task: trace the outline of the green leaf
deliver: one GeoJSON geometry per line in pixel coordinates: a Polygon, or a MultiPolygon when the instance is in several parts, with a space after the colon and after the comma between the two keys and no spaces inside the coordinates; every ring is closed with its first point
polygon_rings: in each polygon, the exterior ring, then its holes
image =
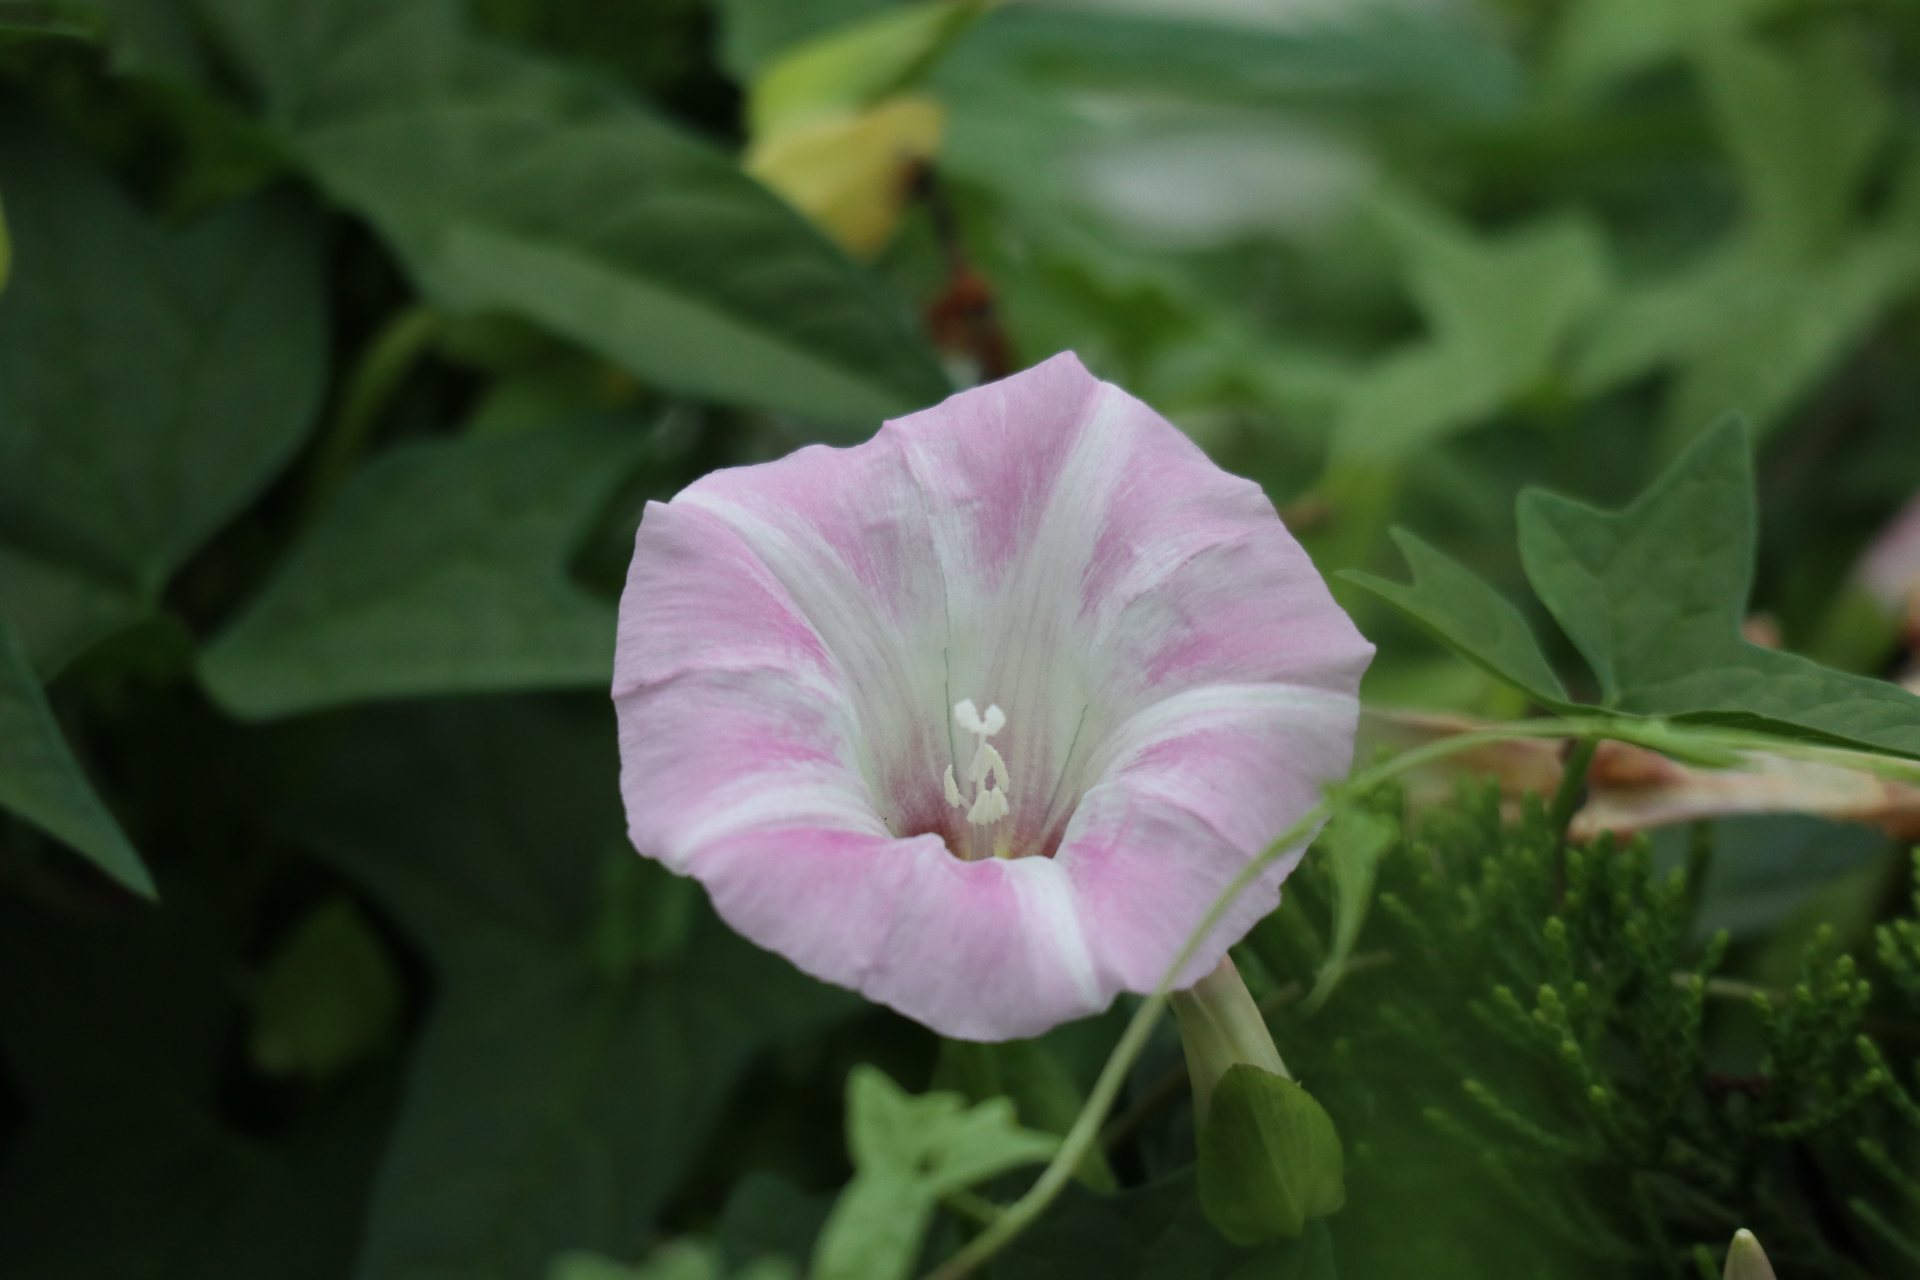
{"type": "Polygon", "coordinates": [[[828,31],[785,52],[756,78],[748,105],[749,130],[756,137],[819,117],[860,108],[903,88],[928,69],[941,52],[977,17],[983,5],[977,0],[926,0],[880,12],[847,28],[828,31]]]}
{"type": "Polygon", "coordinates": [[[200,674],[217,701],[239,716],[262,719],[365,698],[603,683],[611,677],[615,611],[568,579],[566,562],[577,540],[643,451],[648,437],[635,422],[594,421],[507,436],[423,442],[396,448],[356,475],[249,608],[202,654],[200,674]]]}
{"type": "Polygon", "coordinates": [[[737,1268],[760,1258],[776,1258],[796,1264],[809,1257],[834,1200],[832,1195],[809,1195],[778,1176],[751,1172],[733,1185],[715,1232],[725,1261],[737,1268]]]}
{"type": "Polygon", "coordinates": [[[99,799],[69,749],[21,645],[4,619],[0,619],[0,805],[63,841],[125,887],[151,900],[157,896],[153,881],[115,819],[99,799]]]}
{"type": "Polygon", "coordinates": [[[1413,582],[1406,586],[1359,571],[1343,571],[1339,575],[1385,600],[1465,660],[1521,690],[1542,706],[1564,711],[1575,705],[1546,659],[1524,617],[1513,605],[1464,567],[1406,530],[1396,528],[1391,532],[1414,574],[1413,582]]]}
{"type": "Polygon", "coordinates": [[[336,896],[311,913],[278,948],[259,976],[252,1000],[254,1015],[249,1047],[253,1063],[266,1074],[325,1080],[362,1061],[386,1045],[397,1029],[403,997],[398,977],[384,947],[351,900],[336,896]]]}
{"type": "Polygon", "coordinates": [[[1346,464],[1394,460],[1448,433],[1474,424],[1549,378],[1572,326],[1600,300],[1606,288],[1605,250],[1597,232],[1584,222],[1566,218],[1542,222],[1495,240],[1481,240],[1436,211],[1402,198],[1382,202],[1378,216],[1405,263],[1408,287],[1430,325],[1431,337],[1392,354],[1364,375],[1345,402],[1336,429],[1334,452],[1346,464]]]}
{"type": "Polygon", "coordinates": [[[652,1236],[658,1212],[701,1148],[751,1056],[779,1039],[825,1025],[861,1007],[856,997],[812,981],[731,933],[706,907],[697,887],[636,856],[623,838],[612,715],[602,699],[441,703],[364,713],[321,785],[288,819],[325,857],[372,890],[424,949],[437,975],[435,1004],[413,1052],[408,1094],[370,1210],[359,1276],[371,1280],[422,1273],[536,1276],[555,1255],[576,1248],[635,1258],[652,1236]],[[675,916],[659,899],[686,897],[691,918],[675,946],[604,945],[636,923],[675,916]]]}
{"type": "MultiPolygon", "coordinates": [[[[1039,1038],[991,1043],[942,1039],[931,1089],[956,1091],[975,1104],[1003,1096],[1013,1101],[1019,1121],[1031,1129],[1065,1138],[1083,1107],[1087,1096],[1048,1044],[1039,1038]]],[[[1113,1191],[1118,1185],[1102,1150],[1097,1144],[1087,1152],[1075,1174],[1095,1190],[1113,1191]]]]}
{"type": "Polygon", "coordinates": [[[1000,1098],[969,1107],[958,1093],[908,1094],[875,1067],[856,1066],[848,1082],[848,1140],[856,1171],[827,1220],[813,1257],[810,1280],[899,1280],[908,1275],[922,1248],[922,1238],[939,1198],[1020,1166],[1047,1161],[1060,1146],[1057,1138],[1019,1128],[1011,1100],[1000,1098]]]}
{"type": "Polygon", "coordinates": [[[729,159],[598,80],[475,39],[454,0],[210,0],[204,7],[237,63],[264,96],[272,122],[335,198],[374,221],[436,305],[453,313],[504,310],[528,317],[601,353],[641,377],[681,392],[789,411],[824,421],[866,423],[939,400],[951,387],[902,302],[860,269],[729,159]]]}
{"type": "Polygon", "coordinates": [[[1392,847],[1399,835],[1399,825],[1393,819],[1364,809],[1348,807],[1338,811],[1315,843],[1332,874],[1335,898],[1333,940],[1303,1007],[1303,1013],[1319,1009],[1338,984],[1354,947],[1371,901],[1374,882],[1381,857],[1392,847]]]}
{"type": "Polygon", "coordinates": [[[1608,513],[1538,490],[1525,491],[1518,504],[1523,563],[1535,590],[1595,670],[1610,708],[1920,758],[1920,699],[1892,683],[1830,670],[1799,656],[1751,645],[1740,633],[1751,585],[1756,536],[1751,447],[1744,425],[1729,419],[1699,438],[1642,496],[1622,512],[1608,513]]]}
{"type": "Polygon", "coordinates": [[[1197,1184],[1200,1200],[1209,1220],[1228,1239],[1247,1248],[1276,1238],[1299,1238],[1308,1220],[1336,1213],[1345,1203],[1344,1163],[1339,1136],[1324,1109],[1303,1088],[1284,1077],[1243,1063],[1229,1069],[1214,1090],[1211,1106],[1201,1134],[1197,1184]]]}
{"type": "Polygon", "coordinates": [[[38,669],[49,675],[78,650],[150,607],[179,565],[257,496],[290,459],[313,423],[323,385],[327,344],[315,218],[302,203],[279,196],[231,205],[177,234],[149,222],[83,157],[45,126],[9,109],[0,113],[0,186],[5,188],[15,254],[14,274],[0,301],[0,587],[38,669]]]}
{"type": "Polygon", "coordinates": [[[998,1280],[1059,1280],[1063,1277],[1088,1276],[1108,1280],[1335,1280],[1331,1240],[1323,1222],[1308,1222],[1299,1241],[1274,1243],[1249,1252],[1230,1244],[1208,1223],[1195,1194],[1192,1168],[1163,1180],[1108,1197],[1071,1186],[1047,1215],[1008,1245],[994,1265],[998,1280]]]}
{"type": "Polygon", "coordinates": [[[1717,23],[1691,41],[1718,131],[1740,174],[1745,206],[1741,222],[1727,238],[1681,272],[1623,290],[1597,315],[1573,361],[1573,384],[1586,396],[1671,366],[1680,375],[1667,405],[1667,443],[1672,453],[1706,423],[1732,410],[1747,414],[1763,432],[1770,430],[1920,276],[1920,172],[1908,170],[1896,197],[1875,221],[1862,222],[1859,206],[1890,117],[1887,93],[1875,78],[1869,51],[1845,28],[1813,32],[1784,51],[1762,43],[1730,23],[1717,23]]]}
{"type": "MultiPolygon", "coordinates": [[[[575,1250],[555,1258],[546,1273],[546,1280],[728,1280],[717,1251],[712,1246],[694,1240],[677,1240],[660,1247],[638,1266],[630,1267],[598,1254],[575,1250]]],[[[797,1280],[797,1272],[788,1264],[778,1260],[760,1260],[732,1273],[733,1280],[797,1280]]]]}
{"type": "Polygon", "coordinates": [[[267,1134],[222,1114],[233,1095],[232,1033],[243,1015],[232,980],[244,961],[231,950],[232,924],[191,882],[167,881],[165,908],[104,915],[92,910],[67,915],[18,893],[0,894],[0,1042],[26,1118],[0,1163],[0,1274],[37,1280],[87,1280],[138,1276],[150,1280],[337,1280],[349,1272],[399,1081],[397,1061],[348,1074],[324,1091],[292,1097],[267,1134]]]}

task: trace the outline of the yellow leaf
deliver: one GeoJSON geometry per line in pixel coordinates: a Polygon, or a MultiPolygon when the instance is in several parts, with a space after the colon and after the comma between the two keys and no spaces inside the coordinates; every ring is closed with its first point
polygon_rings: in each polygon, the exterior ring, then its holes
{"type": "Polygon", "coordinates": [[[902,94],[863,109],[804,121],[757,138],[746,155],[745,169],[774,190],[856,256],[877,254],[891,235],[910,196],[914,173],[938,153],[945,116],[940,104],[922,95],[902,94]]]}

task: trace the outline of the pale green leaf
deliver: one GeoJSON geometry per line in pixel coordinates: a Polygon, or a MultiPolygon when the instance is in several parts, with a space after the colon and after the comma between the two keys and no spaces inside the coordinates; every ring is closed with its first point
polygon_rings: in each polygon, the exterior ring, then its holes
{"type": "Polygon", "coordinates": [[[253,1062],[266,1074],[325,1080],[362,1061],[384,1046],[395,1032],[402,1009],[401,981],[385,948],[358,908],[348,898],[336,897],[320,905],[283,941],[261,970],[252,994],[253,1019],[249,1047],[253,1062]]]}
{"type": "Polygon", "coordinates": [[[1593,228],[1578,219],[1552,219],[1494,239],[1480,239],[1439,212],[1405,199],[1389,199],[1380,206],[1381,223],[1403,259],[1408,287],[1431,327],[1428,339],[1389,355],[1359,380],[1343,407],[1336,427],[1335,452],[1345,460],[1378,462],[1400,458],[1416,448],[1487,417],[1549,378],[1573,325],[1598,303],[1606,290],[1607,269],[1604,246],[1593,228]]]}
{"type": "Polygon", "coordinates": [[[1744,196],[1743,220],[1724,241],[1681,272],[1621,290],[1596,317],[1572,360],[1572,384],[1587,396],[1670,367],[1679,375],[1666,412],[1669,453],[1727,411],[1746,413],[1763,433],[1772,428],[1872,325],[1878,316],[1920,279],[1920,172],[1905,175],[1899,194],[1877,221],[1863,224],[1857,208],[1889,118],[1887,98],[1856,39],[1832,31],[1779,50],[1735,29],[1717,30],[1696,41],[1699,65],[1722,142],[1735,160],[1744,196]]]}
{"type": "Polygon", "coordinates": [[[1019,1166],[1046,1161],[1059,1148],[1058,1138],[1019,1128],[1011,1100],[1000,1098],[969,1107],[960,1095],[949,1093],[910,1096],[875,1067],[856,1066],[848,1082],[848,1138],[856,1173],[833,1208],[815,1250],[810,1280],[899,1280],[909,1272],[920,1251],[922,1237],[939,1198],[1019,1166]]]}
{"type": "Polygon", "coordinates": [[[199,670],[208,688],[226,708],[244,717],[278,716],[352,700],[437,693],[596,684],[611,679],[614,609],[570,581],[566,562],[579,536],[645,448],[646,434],[631,421],[591,421],[513,435],[428,442],[399,447],[356,475],[245,613],[204,652],[199,670]]]}
{"type": "Polygon", "coordinates": [[[1316,841],[1316,848],[1331,874],[1334,888],[1334,929],[1330,947],[1302,1010],[1308,1013],[1321,1006],[1334,990],[1351,955],[1367,913],[1380,860],[1399,837],[1398,824],[1390,818],[1365,809],[1349,807],[1339,810],[1316,841]]]}
{"type": "Polygon", "coordinates": [[[907,86],[922,73],[983,9],[981,0],[926,0],[886,10],[848,27],[824,33],[782,53],[755,81],[748,103],[748,122],[753,136],[758,137],[823,116],[864,107],[907,86]]]}

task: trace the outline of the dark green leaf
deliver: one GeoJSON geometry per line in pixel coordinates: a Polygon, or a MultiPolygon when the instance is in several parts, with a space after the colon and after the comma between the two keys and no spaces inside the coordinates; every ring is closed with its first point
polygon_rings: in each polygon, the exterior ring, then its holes
{"type": "Polygon", "coordinates": [[[610,680],[614,635],[614,610],[567,578],[567,558],[581,534],[645,447],[646,435],[636,423],[615,420],[588,422],[501,437],[435,441],[399,447],[356,476],[249,609],[205,652],[200,669],[207,686],[227,709],[246,717],[277,716],[352,700],[420,694],[593,684],[610,680]]]}
{"type": "Polygon", "coordinates": [[[688,393],[776,408],[828,421],[865,423],[938,400],[950,387],[904,306],[721,152],[687,135],[606,84],[473,38],[455,0],[212,0],[205,6],[236,60],[264,96],[273,122],[337,200],[369,216],[399,252],[428,296],[450,312],[511,311],[538,321],[657,383],[688,393]]]}
{"type": "Polygon", "coordinates": [[[1153,1184],[1108,1197],[1071,1186],[1047,1215],[1007,1247],[995,1264],[999,1280],[1075,1280],[1080,1277],[1098,1277],[1102,1280],[1336,1280],[1331,1241],[1323,1223],[1308,1222],[1300,1241],[1275,1243],[1250,1252],[1231,1245],[1207,1222],[1195,1194],[1193,1172],[1188,1170],[1153,1184]]]}
{"type": "Polygon", "coordinates": [[[657,1212],[696,1154],[750,1056],[779,1037],[821,1025],[860,1006],[854,997],[812,981],[736,937],[709,912],[695,887],[638,858],[622,838],[611,709],[594,703],[523,702],[460,703],[370,714],[347,743],[328,782],[296,820],[329,858],[372,888],[426,948],[439,979],[434,1010],[414,1053],[408,1098],[371,1207],[360,1274],[366,1280],[421,1274],[533,1276],[570,1248],[636,1258],[650,1237],[657,1212]],[[691,917],[676,946],[606,945],[638,922],[671,919],[677,911],[660,899],[682,898],[691,917]]]}
{"type": "Polygon", "coordinates": [[[1522,494],[1519,507],[1523,560],[1534,588],[1596,670],[1611,706],[1630,712],[1920,757],[1920,699],[1891,683],[1830,670],[1799,656],[1751,645],[1740,634],[1751,583],[1756,530],[1750,441],[1743,425],[1730,419],[1699,438],[1653,486],[1623,512],[1608,513],[1534,489],[1522,494]]]}
{"type": "Polygon", "coordinates": [[[737,1269],[760,1257],[781,1257],[797,1263],[809,1258],[834,1200],[831,1196],[811,1196],[773,1175],[752,1173],[741,1179],[730,1193],[715,1235],[729,1269],[737,1269]]]}
{"type": "Polygon", "coordinates": [[[1409,532],[1396,528],[1391,532],[1414,574],[1411,585],[1402,585],[1359,571],[1343,571],[1340,576],[1383,598],[1463,658],[1526,693],[1543,706],[1563,710],[1572,706],[1565,689],[1548,663],[1524,617],[1508,601],[1464,567],[1409,532]]]}
{"type": "Polygon", "coordinates": [[[12,110],[0,113],[0,171],[14,243],[15,268],[0,305],[0,582],[38,668],[45,673],[155,600],[173,571],[253,498],[289,460],[312,423],[322,388],[326,351],[315,221],[302,203],[276,196],[227,207],[181,233],[168,232],[142,217],[103,175],[47,128],[12,110]]]}
{"type": "Polygon", "coordinates": [[[1736,633],[1751,586],[1756,536],[1750,447],[1743,428],[1729,420],[1712,431],[1622,513],[1613,516],[1540,489],[1524,490],[1517,502],[1519,546],[1530,583],[1595,672],[1608,705],[1618,703],[1624,688],[1643,688],[1691,671],[1696,656],[1720,645],[1731,627],[1736,633]]]}
{"type": "Polygon", "coordinates": [[[0,804],[73,847],[122,885],[150,899],[156,895],[152,879],[114,818],[99,799],[69,749],[22,647],[4,620],[0,618],[0,804]]]}
{"type": "Polygon", "coordinates": [[[34,1280],[260,1280],[339,1280],[350,1267],[364,1205],[396,1093],[399,1072],[391,1065],[346,1076],[262,1136],[233,1126],[219,1111],[239,1009],[232,982],[240,959],[226,949],[223,925],[191,884],[168,881],[164,908],[67,920],[15,893],[0,894],[0,1044],[26,1104],[27,1124],[0,1164],[0,1274],[34,1280]]]}
{"type": "Polygon", "coordinates": [[[1299,1084],[1244,1062],[1227,1070],[1214,1090],[1200,1138],[1197,1191],[1208,1219],[1226,1238],[1245,1247],[1280,1238],[1298,1238],[1309,1220],[1336,1213],[1345,1203],[1344,1160],[1339,1136],[1325,1110],[1299,1084]]]}

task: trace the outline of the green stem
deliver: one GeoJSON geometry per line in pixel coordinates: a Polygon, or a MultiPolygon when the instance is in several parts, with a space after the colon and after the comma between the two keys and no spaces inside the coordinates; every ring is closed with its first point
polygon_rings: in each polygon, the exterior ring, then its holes
{"type": "Polygon", "coordinates": [[[1040,1216],[1071,1180],[1087,1150],[1099,1139],[1100,1127],[1165,1008],[1171,991],[1199,948],[1232,904],[1271,864],[1330,817],[1340,794],[1362,794],[1411,769],[1488,743],[1529,738],[1601,736],[1618,727],[1608,719],[1518,721],[1429,743],[1357,774],[1334,795],[1314,806],[1243,868],[1220,893],[1152,993],[1145,997],[1129,1022],[1059,1151],[1030,1189],[1007,1208],[986,1229],[930,1273],[923,1280],[959,1280],[996,1253],[1040,1216]]]}
{"type": "Polygon", "coordinates": [[[441,316],[418,303],[400,311],[387,321],[368,343],[352,371],[333,418],[317,448],[305,496],[305,513],[308,520],[320,512],[344,483],[368,445],[382,412],[405,376],[441,331],[441,316]]]}
{"type": "Polygon", "coordinates": [[[1598,746],[1598,738],[1575,739],[1564,763],[1562,776],[1549,810],[1548,818],[1550,827],[1558,840],[1564,843],[1568,828],[1585,795],[1588,772],[1598,746]]]}

